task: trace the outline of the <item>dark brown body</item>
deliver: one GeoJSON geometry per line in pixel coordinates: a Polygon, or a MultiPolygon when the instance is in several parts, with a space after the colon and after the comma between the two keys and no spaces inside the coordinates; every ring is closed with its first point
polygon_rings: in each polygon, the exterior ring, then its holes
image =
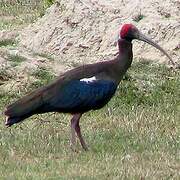
{"type": "Polygon", "coordinates": [[[93,76],[95,76],[99,79],[104,79],[114,81],[118,85],[120,81],[127,70],[130,66],[132,62],[132,44],[129,42],[125,40],[121,40],[120,42],[119,40],[119,55],[113,60],[100,62],[93,64],[89,64],[81,66],[66,72],[64,74],[60,75],[58,79],[48,85],[38,89],[27,95],[11,105],[6,108],[5,114],[6,116],[13,117],[23,116],[30,113],[30,115],[33,115],[29,112],[33,112],[33,114],[40,112],[38,108],[41,104],[47,101],[54,96],[61,92],[60,91],[63,87],[65,85],[70,81],[74,79],[76,80],[84,78],[89,78],[93,76]]]}
{"type": "Polygon", "coordinates": [[[56,111],[57,112],[61,112],[72,113],[73,117],[71,120],[71,137],[72,149],[75,144],[75,133],[78,137],[83,148],[87,151],[87,146],[81,134],[80,126],[79,125],[79,121],[83,113],[90,110],[98,109],[104,106],[111,98],[114,94],[118,85],[121,80],[123,76],[131,65],[133,56],[132,51],[132,40],[135,39],[146,42],[160,50],[164,54],[168,57],[172,64],[175,65],[173,61],[163,48],[141,33],[136,27],[131,24],[124,24],[121,29],[119,33],[118,45],[119,49],[119,55],[115,59],[108,61],[99,62],[94,64],[89,64],[70,70],[59,76],[59,78],[50,84],[34,91],[11,105],[7,107],[4,113],[6,116],[6,126],[10,126],[21,121],[30,116],[34,114],[56,111]]]}
{"type": "Polygon", "coordinates": [[[58,77],[59,78],[50,84],[36,90],[17,101],[11,105],[7,107],[4,113],[6,116],[6,126],[10,126],[16,123],[20,122],[29,117],[35,114],[55,111],[56,112],[62,112],[69,113],[73,114],[73,118],[71,120],[71,146],[74,151],[75,144],[75,135],[76,133],[84,150],[88,149],[86,144],[82,136],[79,124],[79,121],[83,113],[90,110],[98,109],[104,106],[111,98],[114,94],[116,89],[97,103],[95,106],[91,106],[83,107],[79,106],[74,109],[64,108],[53,108],[48,106],[48,109],[46,105],[54,98],[60,96],[63,89],[68,83],[74,80],[80,80],[84,78],[89,78],[95,76],[99,80],[103,80],[112,82],[117,87],[123,76],[131,65],[133,56],[132,53],[132,46],[131,42],[124,40],[119,40],[119,55],[115,59],[108,61],[99,62],[94,64],[90,64],[84,65],[66,72],[58,77]]]}

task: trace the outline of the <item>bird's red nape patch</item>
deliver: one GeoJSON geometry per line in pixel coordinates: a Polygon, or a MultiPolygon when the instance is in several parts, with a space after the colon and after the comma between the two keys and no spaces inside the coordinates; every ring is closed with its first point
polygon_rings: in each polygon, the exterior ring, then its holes
{"type": "Polygon", "coordinates": [[[124,24],[121,29],[120,32],[120,36],[123,40],[125,38],[128,33],[130,29],[134,28],[135,27],[131,24],[124,24]]]}

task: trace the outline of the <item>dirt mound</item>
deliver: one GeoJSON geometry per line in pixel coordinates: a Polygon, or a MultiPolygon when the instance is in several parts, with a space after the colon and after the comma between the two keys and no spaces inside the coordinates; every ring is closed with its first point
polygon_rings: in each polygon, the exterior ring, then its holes
{"type": "MultiPolygon", "coordinates": [[[[59,57],[60,61],[65,62],[84,63],[98,61],[96,60],[110,58],[116,54],[117,48],[114,43],[117,36],[117,33],[121,24],[126,23],[133,23],[144,33],[152,38],[160,45],[172,56],[174,61],[180,61],[180,2],[177,0],[149,0],[145,1],[137,0],[133,1],[129,0],[83,0],[59,0],[47,10],[46,14],[39,20],[22,31],[21,36],[21,47],[31,50],[36,53],[46,53],[55,55],[59,57]]],[[[141,42],[134,43],[134,56],[140,58],[158,60],[162,62],[167,61],[167,58],[165,57],[154,48],[141,42]]]]}

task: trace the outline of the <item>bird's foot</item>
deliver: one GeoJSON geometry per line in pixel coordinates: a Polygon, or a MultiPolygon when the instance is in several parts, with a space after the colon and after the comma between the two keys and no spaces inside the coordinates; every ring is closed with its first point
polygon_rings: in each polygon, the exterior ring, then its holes
{"type": "MultiPolygon", "coordinates": [[[[70,145],[70,147],[72,151],[77,153],[78,151],[77,147],[75,146],[78,144],[74,143],[71,142],[70,145]]],[[[89,150],[87,145],[85,144],[81,144],[81,145],[83,149],[83,150],[88,151],[89,150]]]]}
{"type": "Polygon", "coordinates": [[[78,151],[76,147],[75,146],[75,145],[70,144],[70,147],[73,152],[78,153],[78,151]]]}
{"type": "Polygon", "coordinates": [[[86,151],[88,151],[88,147],[84,141],[83,140],[83,144],[81,141],[81,144],[82,148],[86,151]]]}

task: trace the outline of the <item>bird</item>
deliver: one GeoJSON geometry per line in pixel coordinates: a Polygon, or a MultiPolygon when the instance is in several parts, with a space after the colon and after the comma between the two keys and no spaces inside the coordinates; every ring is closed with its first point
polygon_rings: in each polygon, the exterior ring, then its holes
{"type": "Polygon", "coordinates": [[[132,63],[133,58],[132,45],[132,40],[136,39],[147,43],[153,46],[158,49],[169,58],[173,65],[175,65],[173,61],[166,51],[155,42],[144,35],[132,24],[124,24],[119,30],[117,43],[118,45],[118,55],[110,60],[97,62],[93,64],[85,64],[70,70],[62,74],[55,80],[49,84],[39,88],[28,94],[11,104],[6,107],[4,111],[4,115],[6,116],[5,125],[9,127],[24,120],[29,117],[36,114],[40,114],[50,112],[68,113],[72,115],[72,118],[70,123],[71,131],[71,135],[70,140],[72,149],[75,149],[76,142],[76,138],[78,138],[83,149],[88,151],[88,147],[81,132],[81,129],[79,124],[81,116],[85,113],[91,110],[96,110],[100,109],[107,104],[114,95],[120,82],[127,71],[130,67],[132,63]]]}

